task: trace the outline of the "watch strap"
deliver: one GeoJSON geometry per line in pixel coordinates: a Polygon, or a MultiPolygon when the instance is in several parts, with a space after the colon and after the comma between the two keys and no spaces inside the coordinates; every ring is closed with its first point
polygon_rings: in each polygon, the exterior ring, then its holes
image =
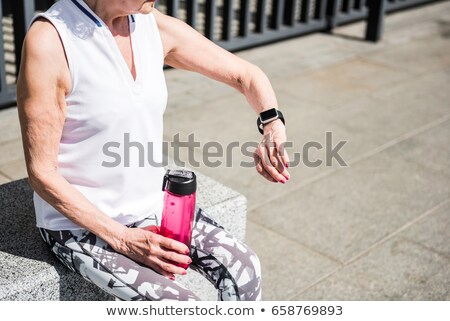
{"type": "Polygon", "coordinates": [[[283,115],[282,112],[277,109],[273,108],[275,109],[277,114],[276,118],[271,119],[269,122],[265,123],[261,120],[261,116],[260,115],[257,119],[257,125],[258,129],[261,134],[264,134],[263,128],[265,124],[267,124],[275,120],[280,119],[285,125],[285,120],[283,115]]]}

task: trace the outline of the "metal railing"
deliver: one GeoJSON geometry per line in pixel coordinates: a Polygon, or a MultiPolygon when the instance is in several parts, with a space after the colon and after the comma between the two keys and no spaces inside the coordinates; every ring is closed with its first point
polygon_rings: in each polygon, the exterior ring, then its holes
{"type": "MultiPolygon", "coordinates": [[[[365,39],[369,41],[378,41],[382,34],[384,13],[436,0],[158,0],[157,5],[158,10],[185,21],[211,40],[227,50],[234,51],[240,50],[318,31],[331,31],[336,26],[355,21],[366,19],[367,25],[365,39]]],[[[0,108],[15,104],[15,87],[16,75],[19,69],[22,44],[28,23],[36,11],[47,10],[56,0],[0,0],[0,16],[2,23],[0,30],[0,108]]]]}

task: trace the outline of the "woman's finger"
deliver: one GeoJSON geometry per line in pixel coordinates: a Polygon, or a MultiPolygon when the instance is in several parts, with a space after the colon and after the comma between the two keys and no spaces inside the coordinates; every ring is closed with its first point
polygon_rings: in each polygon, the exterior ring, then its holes
{"type": "Polygon", "coordinates": [[[255,152],[253,155],[255,163],[255,167],[258,173],[266,179],[271,182],[278,182],[272,177],[271,177],[263,167],[261,163],[261,161],[259,157],[255,152]]]}
{"type": "Polygon", "coordinates": [[[164,249],[161,249],[161,257],[170,262],[174,262],[182,264],[190,264],[192,261],[192,259],[187,255],[180,254],[173,251],[168,251],[164,249]]]}
{"type": "Polygon", "coordinates": [[[289,166],[289,157],[287,153],[285,143],[280,140],[275,140],[275,146],[278,154],[285,168],[288,168],[289,166]]]}
{"type": "Polygon", "coordinates": [[[151,257],[153,258],[149,258],[149,262],[146,264],[158,273],[172,280],[176,280],[175,279],[174,273],[169,272],[165,270],[158,264],[161,261],[155,256],[151,257]]]}
{"type": "Polygon", "coordinates": [[[265,135],[263,142],[267,150],[268,159],[269,160],[265,162],[268,164],[271,164],[276,170],[279,166],[279,161],[277,157],[276,158],[276,153],[275,149],[276,147],[274,142],[272,138],[272,132],[269,132],[271,133],[265,135]]]}
{"type": "Polygon", "coordinates": [[[182,254],[189,254],[190,252],[189,248],[183,243],[163,236],[159,235],[158,243],[161,245],[159,246],[168,250],[172,250],[182,254]]]}
{"type": "MultiPolygon", "coordinates": [[[[287,169],[283,163],[277,150],[275,147],[274,147],[267,150],[267,153],[269,153],[269,155],[271,162],[270,162],[281,175],[287,180],[289,180],[290,176],[287,170],[287,169]]],[[[273,142],[270,144],[275,145],[273,142]]]]}
{"type": "Polygon", "coordinates": [[[154,257],[154,261],[159,267],[161,269],[165,272],[163,275],[168,273],[171,274],[178,274],[183,275],[187,274],[186,270],[183,268],[179,267],[168,261],[162,258],[158,257],[154,257]]]}
{"type": "Polygon", "coordinates": [[[158,226],[150,225],[152,226],[148,226],[141,228],[148,231],[149,231],[153,233],[158,234],[160,233],[160,228],[158,226]]]}
{"type": "Polygon", "coordinates": [[[268,151],[266,148],[265,144],[260,144],[257,149],[257,153],[261,161],[261,163],[266,172],[275,180],[279,182],[285,183],[285,177],[279,173],[277,169],[272,165],[269,159],[268,151]]]}
{"type": "MultiPolygon", "coordinates": [[[[290,175],[285,164],[287,160],[283,160],[281,156],[280,157],[280,152],[278,148],[278,147],[275,148],[270,151],[274,154],[271,154],[271,158],[276,158],[278,162],[276,167],[277,171],[283,175],[286,179],[287,180],[289,180],[290,176],[290,175]]],[[[277,147],[279,145],[275,143],[274,143],[277,147]]]]}

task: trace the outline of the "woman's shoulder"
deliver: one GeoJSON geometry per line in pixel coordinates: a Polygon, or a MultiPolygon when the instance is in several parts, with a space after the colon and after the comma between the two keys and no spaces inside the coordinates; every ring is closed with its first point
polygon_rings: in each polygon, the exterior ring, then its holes
{"type": "Polygon", "coordinates": [[[23,47],[22,62],[24,70],[28,70],[28,74],[33,74],[43,81],[51,81],[54,79],[69,89],[70,78],[68,73],[67,62],[64,49],[58,33],[54,26],[47,19],[39,18],[34,21],[25,37],[23,47]]]}
{"type": "Polygon", "coordinates": [[[45,54],[49,54],[53,53],[52,56],[54,56],[58,49],[62,49],[62,45],[59,36],[58,32],[52,23],[43,17],[38,17],[33,23],[30,27],[25,37],[24,43],[27,48],[36,54],[40,53],[45,54]]]}

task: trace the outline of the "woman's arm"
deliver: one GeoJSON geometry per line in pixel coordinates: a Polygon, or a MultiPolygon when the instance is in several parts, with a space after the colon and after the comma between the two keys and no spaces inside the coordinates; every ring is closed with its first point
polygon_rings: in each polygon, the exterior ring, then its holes
{"type": "Polygon", "coordinates": [[[128,229],[102,212],[59,174],[57,159],[59,145],[65,120],[66,105],[65,98],[71,87],[71,81],[64,50],[56,30],[49,22],[44,20],[35,22],[30,29],[24,42],[21,66],[18,78],[17,89],[17,99],[24,151],[30,185],[42,198],[57,210],[78,225],[92,232],[110,244],[114,249],[154,268],[166,276],[173,277],[172,273],[183,273],[184,270],[164,262],[163,258],[186,263],[190,259],[186,256],[167,251],[162,248],[172,249],[185,254],[188,250],[185,245],[141,229],[128,229]]]}
{"type": "MultiPolygon", "coordinates": [[[[227,84],[241,92],[246,98],[249,104],[258,116],[262,111],[279,106],[273,89],[265,73],[257,66],[231,53],[212,42],[181,20],[163,14],[154,8],[153,12],[156,19],[163,43],[166,64],[177,68],[197,72],[217,81],[227,84]]],[[[289,178],[287,167],[289,160],[283,146],[286,140],[285,128],[281,120],[277,120],[264,126],[264,138],[256,152],[255,159],[258,172],[270,181],[283,181],[289,178]]]]}

